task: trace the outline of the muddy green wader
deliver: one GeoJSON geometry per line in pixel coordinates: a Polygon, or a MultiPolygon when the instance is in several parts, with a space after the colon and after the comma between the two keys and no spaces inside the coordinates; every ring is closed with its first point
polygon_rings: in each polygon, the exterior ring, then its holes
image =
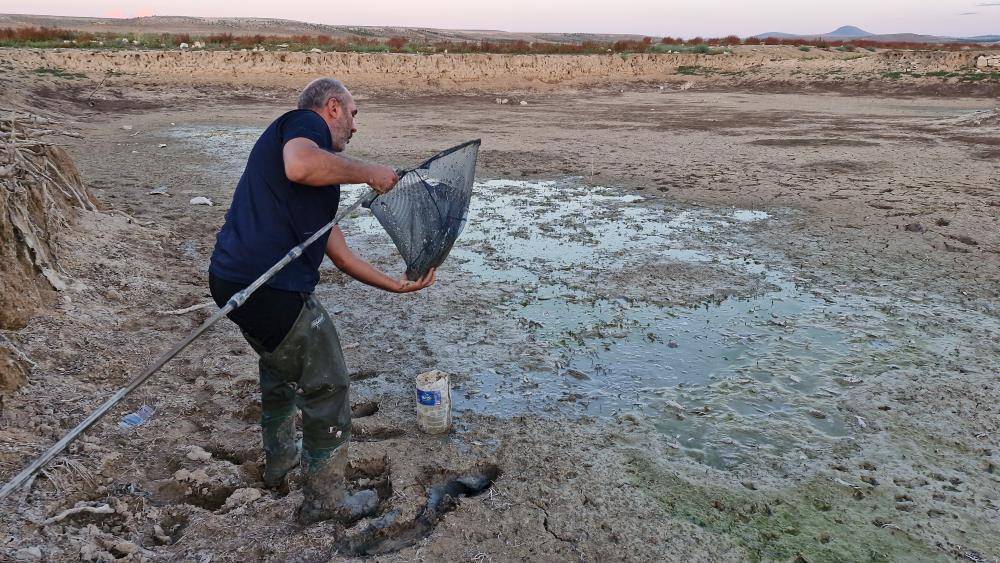
{"type": "Polygon", "coordinates": [[[305,524],[333,518],[346,524],[374,511],[378,495],[370,489],[351,496],[346,493],[345,480],[351,424],[351,412],[349,396],[349,378],[337,332],[332,320],[316,298],[310,295],[306,300],[297,319],[288,333],[274,351],[268,352],[251,338],[247,338],[260,356],[259,365],[262,400],[262,434],[266,460],[263,478],[266,486],[277,487],[283,483],[287,474],[298,462],[299,453],[295,438],[294,416],[296,407],[301,411],[303,420],[302,463],[304,501],[297,517],[305,524]]]}

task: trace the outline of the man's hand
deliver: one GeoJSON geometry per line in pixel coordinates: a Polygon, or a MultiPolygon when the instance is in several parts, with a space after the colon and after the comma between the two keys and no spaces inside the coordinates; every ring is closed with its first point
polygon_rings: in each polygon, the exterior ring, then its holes
{"type": "Polygon", "coordinates": [[[367,180],[367,184],[373,188],[377,193],[382,194],[386,193],[398,182],[399,178],[396,173],[392,168],[385,166],[374,164],[370,166],[369,176],[371,177],[367,180]]]}
{"type": "Polygon", "coordinates": [[[396,279],[384,273],[357,255],[348,247],[342,231],[339,226],[334,226],[328,238],[326,252],[337,268],[360,282],[394,293],[408,293],[423,289],[433,284],[436,278],[436,268],[432,268],[424,277],[416,281],[409,281],[404,276],[400,279],[396,279]]]}
{"type": "Polygon", "coordinates": [[[436,268],[432,268],[421,278],[416,281],[411,281],[406,279],[405,274],[399,281],[399,287],[393,291],[397,293],[406,293],[418,291],[432,285],[436,279],[436,268]]]}

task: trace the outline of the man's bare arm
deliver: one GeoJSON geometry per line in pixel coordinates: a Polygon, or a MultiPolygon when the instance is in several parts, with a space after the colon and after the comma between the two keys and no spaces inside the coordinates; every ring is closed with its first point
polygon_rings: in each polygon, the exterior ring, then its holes
{"type": "Polygon", "coordinates": [[[283,159],[286,176],[293,182],[310,186],[326,186],[336,184],[364,183],[369,185],[379,193],[385,193],[399,180],[393,169],[382,165],[368,163],[323,150],[312,140],[300,137],[289,140],[283,147],[283,159]]]}
{"type": "Polygon", "coordinates": [[[423,278],[417,281],[409,281],[404,277],[399,279],[393,278],[382,272],[354,253],[347,245],[342,231],[338,226],[334,226],[328,238],[326,252],[337,268],[360,282],[388,291],[398,293],[406,293],[420,290],[433,284],[436,278],[435,269],[431,269],[423,278]]]}

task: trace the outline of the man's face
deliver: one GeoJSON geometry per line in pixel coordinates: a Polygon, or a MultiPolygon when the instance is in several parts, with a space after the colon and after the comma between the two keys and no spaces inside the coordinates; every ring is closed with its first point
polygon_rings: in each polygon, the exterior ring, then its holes
{"type": "Polygon", "coordinates": [[[358,110],[351,94],[347,91],[344,104],[333,98],[327,100],[327,113],[326,120],[331,133],[333,149],[335,153],[344,151],[352,136],[356,131],[355,120],[358,110]]]}

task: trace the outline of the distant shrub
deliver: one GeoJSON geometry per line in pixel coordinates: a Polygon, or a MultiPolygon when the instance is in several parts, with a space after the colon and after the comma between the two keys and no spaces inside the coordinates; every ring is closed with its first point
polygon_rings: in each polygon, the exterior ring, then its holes
{"type": "Polygon", "coordinates": [[[393,37],[388,40],[387,44],[389,48],[395,51],[399,51],[403,49],[407,43],[407,39],[404,37],[393,37]]]}
{"type": "Polygon", "coordinates": [[[799,49],[800,51],[807,52],[811,51],[811,47],[807,46],[800,46],[799,49]]]}

